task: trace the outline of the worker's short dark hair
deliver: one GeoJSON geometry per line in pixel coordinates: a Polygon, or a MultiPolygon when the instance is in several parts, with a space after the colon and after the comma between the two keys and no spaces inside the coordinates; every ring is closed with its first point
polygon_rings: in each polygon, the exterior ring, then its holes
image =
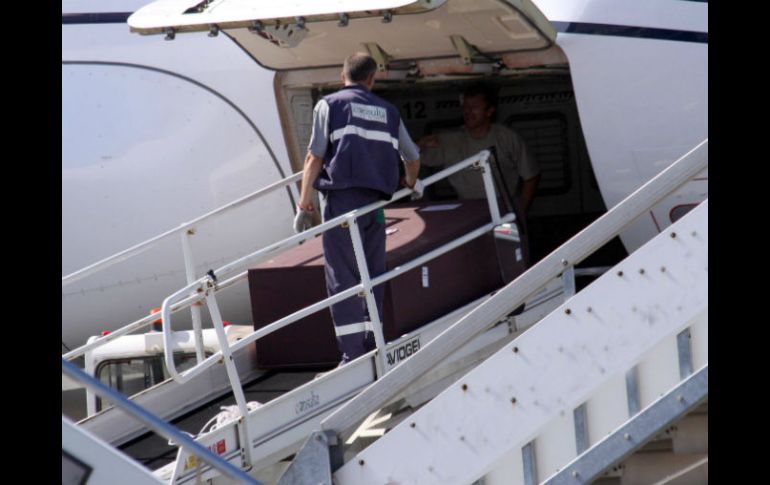
{"type": "Polygon", "coordinates": [[[484,98],[488,106],[497,107],[498,97],[497,88],[489,83],[477,82],[466,87],[462,93],[462,98],[480,95],[484,98]]]}
{"type": "Polygon", "coordinates": [[[361,52],[350,55],[345,59],[343,67],[343,73],[348,80],[356,83],[365,81],[377,70],[377,63],[372,57],[367,54],[361,52]]]}

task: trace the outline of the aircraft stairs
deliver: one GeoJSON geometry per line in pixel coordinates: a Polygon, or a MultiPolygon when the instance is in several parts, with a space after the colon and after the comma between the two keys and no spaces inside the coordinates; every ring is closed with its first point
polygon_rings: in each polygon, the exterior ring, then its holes
{"type": "MultiPolygon", "coordinates": [[[[557,271],[558,265],[582,259],[591,239],[608,237],[603,232],[627,215],[626,223],[641,213],[636,205],[647,198],[659,199],[661,185],[679,178],[687,162],[706,158],[704,143],[482,305],[475,309],[405,362],[330,415],[308,439],[279,482],[283,484],[455,483],[459,484],[536,483],[703,483],[707,481],[708,313],[708,204],[707,200],[517,338],[508,343],[421,408],[390,423],[385,419],[392,409],[377,410],[395,400],[401,391],[464,341],[518,303],[531,282],[557,271]],[[378,440],[357,451],[345,446],[363,418],[384,428],[378,440]]],[[[695,165],[690,177],[705,165],[695,165]]]]}
{"type": "MultiPolygon", "coordinates": [[[[487,484],[520,469],[524,483],[537,483],[568,462],[566,432],[573,433],[582,458],[601,444],[596,439],[612,431],[628,417],[617,410],[640,409],[662,390],[683,384],[664,379],[656,355],[669,357],[671,331],[676,341],[707,338],[705,272],[696,278],[696,269],[685,267],[674,249],[649,249],[655,242],[675,240],[669,234],[684,223],[700,225],[684,250],[690,264],[707,250],[707,201],[619,265],[630,265],[624,280],[613,270],[564,303],[561,308],[532,328],[518,327],[509,314],[523,302],[544,295],[579,263],[662,198],[707,167],[706,141],[506,287],[418,330],[426,343],[408,359],[395,365],[387,363],[386,354],[416,336],[412,333],[387,344],[375,333],[379,349],[342,367],[329,372],[265,404],[251,407],[246,401],[233,356],[260,337],[299,320],[307,314],[407,271],[436,254],[428,255],[371,281],[363,268],[360,285],[260,329],[231,347],[225,342],[221,351],[184,372],[177,372],[168,351],[165,364],[176,382],[183,384],[222,362],[231,382],[238,410],[215,427],[196,436],[195,442],[235,468],[249,470],[250,476],[276,478],[289,464],[279,462],[294,453],[309,435],[309,444],[326,443],[325,452],[308,453],[308,445],[302,448],[280,483],[303,483],[296,471],[307,470],[307,454],[314,470],[319,456],[337,483],[470,483],[481,478],[487,484]],[[666,324],[635,327],[617,315],[621,304],[630,302],[638,321],[666,320],[666,324]],[[501,401],[507,401],[506,411],[529,408],[523,422],[501,415],[501,401]],[[363,450],[367,436],[384,434],[366,427],[381,424],[390,430],[363,450]],[[403,434],[424,430],[420,437],[439,441],[413,446],[414,438],[403,434]],[[624,323],[622,334],[611,333],[610,321],[624,323]],[[649,268],[644,276],[633,273],[638,265],[649,268]],[[594,316],[593,327],[575,324],[594,316]],[[673,299],[673,310],[659,302],[673,299]],[[530,388],[521,387],[522,379],[532,381],[530,388]],[[394,477],[394,461],[403,472],[394,477]],[[619,387],[627,394],[621,399],[616,394],[619,387]],[[503,396],[515,388],[517,396],[503,396]],[[416,468],[401,466],[411,460],[416,468]],[[681,270],[689,279],[676,278],[681,270]],[[554,348],[554,335],[562,345],[554,348]],[[653,275],[660,284],[650,284],[653,275]]],[[[213,483],[238,483],[216,466],[202,463],[202,452],[182,443],[175,462],[155,472],[155,476],[173,484],[209,480],[213,483]]],[[[215,293],[245,278],[243,273],[222,282],[211,276],[197,280],[163,301],[163,320],[169,322],[171,313],[205,299],[217,329],[222,329],[215,293]]],[[[332,220],[216,271],[217,276],[318,234],[341,221],[332,220]]],[[[707,360],[701,346],[683,352],[690,356],[689,372],[698,364],[696,376],[707,375],[707,360]]],[[[511,213],[502,217],[490,198],[491,223],[476,234],[513,219],[511,213]]],[[[352,229],[358,215],[378,208],[374,205],[344,216],[352,229]]],[[[659,428],[660,418],[644,429],[663,433],[673,418],[659,428]]],[[[331,483],[331,478],[314,473],[313,483],[331,483]]],[[[150,321],[145,319],[131,325],[130,332],[150,321]]],[[[633,415],[632,422],[644,416],[647,409],[633,415]]],[[[454,173],[448,168],[435,178],[454,173]]],[[[170,329],[164,325],[164,336],[169,340],[170,329]]],[[[683,232],[674,243],[688,239],[683,232]]],[[[356,252],[361,248],[352,232],[356,252]]]]}
{"type": "MultiPolygon", "coordinates": [[[[190,241],[199,226],[209,220],[283,188],[294,190],[293,184],[302,176],[298,173],[284,179],[122,252],[62,278],[63,287],[97,272],[142,254],[153,246],[169,238],[181,236],[184,259],[190,285],[176,293],[183,301],[171,302],[171,296],[164,306],[163,322],[171,322],[171,314],[190,306],[194,331],[183,338],[194,340],[199,366],[180,376],[172,362],[168,363],[174,377],[133,395],[134,402],[168,420],[190,413],[232,391],[234,374],[243,385],[266,375],[265,371],[259,369],[253,343],[256,339],[302,318],[331,304],[332,299],[317,304],[301,313],[294,314],[227,349],[227,353],[232,359],[232,366],[213,365],[222,362],[222,351],[204,360],[204,353],[199,343],[204,340],[201,327],[201,307],[186,295],[196,291],[210,293],[206,300],[221,322],[215,294],[231,286],[246,281],[247,272],[241,270],[313,238],[329,228],[377,208],[369,207],[281,241],[215,271],[203,278],[196,279],[190,241]],[[216,277],[234,273],[236,275],[225,281],[216,281],[216,277]],[[194,385],[184,385],[195,376],[194,385]]],[[[378,374],[393,366],[400,359],[387,356],[417,350],[421,342],[426,342],[483,301],[483,297],[387,344],[379,334],[378,342],[388,350],[368,357],[378,374]]],[[[136,421],[123,419],[123,414],[110,406],[79,420],[78,425],[114,445],[122,445],[147,432],[136,421]]],[[[500,336],[522,331],[550,311],[562,295],[562,281],[553,281],[528,298],[526,312],[515,317],[501,319],[508,327],[494,330],[493,342],[500,336]]],[[[492,221],[445,245],[368,283],[371,286],[402,274],[491,230],[499,224],[515,220],[512,213],[501,215],[493,195],[488,200],[492,221]]],[[[159,317],[153,313],[65,354],[63,359],[70,361],[85,355],[87,362],[90,353],[148,325],[159,317]]],[[[462,169],[476,168],[483,178],[489,193],[493,194],[491,172],[484,169],[489,153],[485,151],[424,180],[426,187],[462,169]]],[[[172,325],[163,325],[163,334],[146,335],[145,347],[156,348],[170,356],[168,343],[180,337],[169,330],[172,325]]],[[[393,200],[410,195],[409,189],[402,189],[393,200]]],[[[347,290],[350,295],[364,287],[347,290]]],[[[518,237],[515,233],[503,237],[518,237]]],[[[590,273],[591,269],[576,270],[590,273]]]]}
{"type": "MultiPolygon", "coordinates": [[[[63,278],[63,286],[141,254],[162,240],[181,235],[189,285],[165,300],[161,317],[164,322],[171,322],[171,314],[189,306],[192,311],[193,331],[184,337],[194,340],[199,365],[184,372],[178,372],[175,367],[171,342],[180,337],[163,324],[163,333],[147,334],[146,346],[164,351],[168,372],[174,377],[132,396],[132,402],[165,419],[173,419],[216,400],[228,391],[233,393],[240,411],[249,409],[244,397],[243,385],[266,374],[258,369],[253,342],[260,337],[294,322],[339,300],[404,273],[483,234],[491,232],[495,226],[515,220],[512,213],[501,215],[494,196],[488,197],[492,221],[451,242],[372,280],[367,281],[341,295],[326,300],[251,334],[234,345],[221,335],[220,345],[222,350],[205,359],[199,344],[202,339],[200,306],[196,304],[195,296],[204,294],[217,331],[224,330],[216,299],[216,293],[245,280],[247,274],[242,269],[297,245],[340,223],[355,225],[355,218],[384,204],[374,204],[272,245],[215,271],[203,278],[195,279],[189,240],[202,222],[284,187],[291,188],[302,174],[295,174],[181,226],[63,278]],[[217,276],[234,274],[228,281],[216,281],[217,276]]],[[[324,414],[373,382],[380,375],[397,364],[399,359],[386,358],[407,348],[417,352],[420,342],[427,342],[490,296],[487,295],[385,345],[380,329],[377,339],[383,352],[373,352],[354,363],[289,392],[286,396],[266,404],[260,414],[275,413],[285,430],[253,430],[254,436],[272,443],[269,447],[260,441],[260,460],[272,460],[270,453],[283,457],[293,452],[324,414]]],[[[492,352],[504,339],[522,331],[557,305],[562,292],[562,281],[554,280],[527,299],[527,311],[517,317],[500,318],[501,324],[478,339],[427,378],[435,390],[421,393],[427,397],[439,389],[436,383],[462,371],[492,352]]],[[[124,412],[111,406],[80,421],[78,426],[113,445],[122,445],[148,432],[141,422],[125,418],[124,412]]],[[[159,315],[148,315],[107,335],[90,340],[87,344],[62,356],[64,360],[74,360],[95,350],[150,324],[159,315]]],[[[484,151],[424,180],[426,186],[463,169],[475,168],[483,177],[488,194],[494,194],[491,172],[488,168],[488,152],[484,151]]],[[[407,188],[395,195],[394,200],[411,194],[407,188]]],[[[251,463],[257,467],[262,461],[251,463]]]]}
{"type": "MultiPolygon", "coordinates": [[[[481,483],[566,484],[591,482],[643,445],[648,445],[615,471],[616,483],[651,483],[679,473],[679,483],[702,483],[707,461],[707,408],[701,407],[708,396],[707,264],[708,206],[707,200],[523,334],[516,338],[368,447],[348,458],[333,474],[336,484],[385,483],[481,483]]],[[[325,430],[344,431],[344,411],[356,416],[355,407],[367,401],[363,394],[327,421],[325,430]]],[[[301,456],[292,466],[303,467],[301,456]]],[[[371,388],[389,383],[384,379],[371,388]]]]}

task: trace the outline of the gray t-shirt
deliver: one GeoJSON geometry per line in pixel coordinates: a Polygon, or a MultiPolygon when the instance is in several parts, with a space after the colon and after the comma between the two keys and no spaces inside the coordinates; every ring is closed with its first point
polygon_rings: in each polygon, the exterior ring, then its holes
{"type": "MultiPolygon", "coordinates": [[[[313,127],[308,149],[312,154],[320,158],[324,158],[329,142],[329,105],[325,100],[321,99],[316,105],[314,109],[313,120],[313,127]]],[[[413,161],[419,159],[419,149],[413,141],[405,128],[403,121],[399,120],[398,150],[402,160],[409,161],[413,161]]]]}
{"type": "MultiPolygon", "coordinates": [[[[446,167],[461,161],[491,146],[496,146],[497,159],[505,178],[505,182],[513,197],[517,194],[520,175],[525,181],[540,174],[538,165],[528,150],[522,137],[506,126],[494,123],[485,137],[480,139],[472,138],[464,127],[460,129],[437,134],[440,147],[424,149],[421,155],[421,163],[426,166],[446,167]]],[[[478,171],[464,170],[450,176],[448,180],[457,192],[460,199],[485,198],[485,192],[482,177],[478,171]]],[[[498,183],[500,182],[497,170],[492,170],[498,183]]]]}

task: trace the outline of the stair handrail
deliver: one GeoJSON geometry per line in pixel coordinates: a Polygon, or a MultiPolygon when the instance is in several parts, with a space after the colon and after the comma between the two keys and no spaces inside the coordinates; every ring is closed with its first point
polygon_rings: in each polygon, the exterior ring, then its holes
{"type": "MultiPolygon", "coordinates": [[[[243,271],[230,278],[223,281],[212,282],[211,274],[216,278],[220,278],[244,267],[258,263],[283,251],[299,245],[319,235],[328,229],[347,222],[341,219],[348,217],[358,217],[412,194],[411,189],[404,188],[396,192],[390,200],[377,202],[321,224],[299,234],[294,235],[269,245],[215,270],[211,270],[208,274],[190,282],[174,294],[178,300],[172,302],[166,297],[161,313],[150,314],[109,333],[96,338],[62,355],[63,359],[70,361],[111,341],[140,329],[159,319],[167,323],[170,314],[177,312],[205,298],[203,289],[213,282],[217,292],[232,286],[247,278],[249,271],[243,271]],[[177,296],[183,294],[191,295],[181,299],[177,296]],[[199,288],[201,293],[195,294],[199,288]]],[[[480,167],[487,164],[490,154],[486,149],[468,158],[422,180],[424,188],[473,165],[480,167]]],[[[492,217],[500,223],[514,221],[513,215],[500,216],[496,198],[489,201],[492,217]]],[[[291,182],[301,180],[302,172],[299,172],[260,191],[275,190],[291,182]]],[[[245,197],[216,211],[224,210],[228,207],[244,203],[245,197]]],[[[180,231],[189,227],[194,221],[171,231],[180,231]]],[[[222,356],[219,352],[198,363],[222,356]]],[[[485,179],[485,191],[489,184],[485,179]]],[[[256,197],[256,193],[246,197],[256,197]]],[[[236,350],[244,346],[239,344],[236,350]]],[[[169,325],[163,325],[164,330],[169,325]]],[[[381,282],[376,281],[375,286],[381,282]]]]}
{"type": "MultiPolygon", "coordinates": [[[[376,202],[336,217],[315,227],[250,254],[215,271],[211,270],[203,277],[165,298],[161,310],[164,358],[168,375],[177,382],[183,383],[202,373],[207,369],[219,363],[224,363],[236,403],[241,415],[245,419],[250,412],[233,356],[234,352],[264,336],[299,320],[304,316],[314,313],[361,292],[364,297],[377,350],[374,361],[377,377],[385,375],[387,368],[385,353],[386,344],[378,308],[373,293],[373,287],[398,275],[423,261],[433,259],[466,242],[490,231],[502,222],[515,221],[515,216],[512,212],[501,218],[489,162],[491,156],[488,150],[482,151],[424,180],[423,185],[428,186],[443,178],[473,165],[480,168],[492,221],[436,249],[421,257],[378,277],[376,283],[370,279],[368,266],[358,226],[358,218],[413,193],[413,189],[405,188],[398,191],[388,200],[376,202]],[[359,284],[305,308],[255,331],[231,346],[226,337],[223,320],[217,302],[216,293],[222,290],[218,284],[218,277],[238,271],[244,266],[251,266],[273,255],[292,249],[312,237],[339,226],[348,227],[360,280],[359,284]],[[204,298],[206,302],[219,345],[219,350],[207,359],[199,359],[196,365],[181,373],[176,368],[173,353],[173,339],[171,331],[171,309],[189,307],[204,298]]],[[[244,443],[250,443],[250,429],[242,421],[238,426],[240,438],[244,443]]],[[[243,463],[247,467],[252,466],[254,460],[252,447],[246,447],[243,463]]],[[[231,284],[245,280],[249,271],[245,271],[227,281],[231,284]]],[[[179,466],[178,462],[172,480],[173,484],[179,466]]]]}
{"type": "MultiPolygon", "coordinates": [[[[425,188],[455,173],[473,166],[481,168],[492,221],[432,251],[379,276],[370,279],[358,232],[353,229],[358,218],[412,194],[412,189],[404,188],[396,192],[391,199],[372,203],[336,217],[319,225],[247,255],[214,271],[170,295],[163,302],[160,315],[164,322],[170,322],[172,312],[206,299],[210,306],[216,307],[216,302],[209,299],[213,294],[246,279],[249,271],[244,271],[221,283],[217,282],[222,274],[227,275],[298,246],[332,228],[347,225],[350,230],[361,279],[361,283],[295,312],[255,331],[231,346],[225,339],[220,341],[220,350],[201,362],[181,373],[177,371],[171,350],[173,341],[169,325],[163,325],[165,358],[166,367],[171,378],[180,383],[190,380],[218,362],[224,357],[226,364],[230,359],[229,355],[251,344],[256,340],[295,322],[308,315],[314,313],[359,293],[365,293],[377,348],[384,349],[385,342],[371,291],[372,288],[398,276],[429,260],[439,256],[490,230],[501,223],[515,221],[515,214],[500,215],[491,172],[488,168],[491,155],[488,150],[483,150],[431,176],[421,180],[425,188]]],[[[375,361],[378,375],[385,374],[385,354],[381,351],[375,361]]],[[[221,325],[220,319],[212,318],[215,330],[221,325]]]]}

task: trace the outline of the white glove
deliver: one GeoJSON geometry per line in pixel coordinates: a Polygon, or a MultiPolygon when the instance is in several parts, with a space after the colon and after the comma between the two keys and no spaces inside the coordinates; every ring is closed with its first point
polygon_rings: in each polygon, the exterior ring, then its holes
{"type": "Polygon", "coordinates": [[[414,201],[421,199],[423,196],[424,191],[424,187],[420,179],[419,178],[415,180],[415,185],[411,188],[413,193],[411,195],[411,200],[414,201]]]}
{"type": "Polygon", "coordinates": [[[298,208],[297,213],[294,219],[293,226],[295,233],[300,233],[312,227],[312,213],[308,211],[298,208]]]}

